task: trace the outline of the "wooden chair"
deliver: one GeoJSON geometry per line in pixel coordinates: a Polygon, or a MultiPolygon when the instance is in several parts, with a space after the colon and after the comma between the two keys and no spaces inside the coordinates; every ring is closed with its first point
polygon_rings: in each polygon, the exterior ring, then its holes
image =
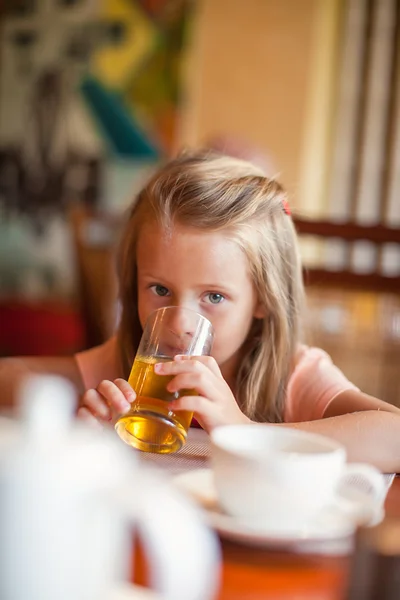
{"type": "Polygon", "coordinates": [[[78,297],[85,326],[85,344],[87,348],[101,344],[112,335],[115,328],[117,312],[117,285],[114,258],[118,227],[111,217],[90,210],[84,207],[74,206],[69,210],[69,219],[74,240],[78,282],[78,297]]]}
{"type": "MultiPolygon", "coordinates": [[[[363,226],[350,221],[345,223],[336,223],[324,220],[311,220],[295,216],[294,220],[296,228],[300,238],[305,235],[314,236],[320,239],[338,239],[347,243],[350,251],[355,241],[366,241],[376,246],[378,252],[388,243],[400,245],[400,229],[388,227],[381,224],[374,226],[363,226]]],[[[359,273],[351,269],[350,262],[351,251],[346,253],[348,260],[344,269],[336,271],[321,267],[311,267],[305,269],[305,280],[308,285],[324,285],[350,287],[375,291],[400,292],[400,275],[390,276],[383,274],[378,261],[372,273],[359,273]]]]}
{"type": "Polygon", "coordinates": [[[308,304],[306,331],[309,343],[324,348],[347,377],[367,393],[400,406],[400,275],[389,276],[381,271],[378,259],[372,273],[357,272],[352,269],[351,250],[354,242],[367,241],[375,247],[379,259],[383,246],[388,243],[400,245],[400,230],[380,225],[369,227],[350,222],[340,224],[322,220],[314,221],[295,216],[294,221],[301,241],[304,236],[313,236],[320,240],[338,239],[347,245],[345,268],[335,271],[321,265],[304,267],[304,276],[307,289],[308,304]]]}

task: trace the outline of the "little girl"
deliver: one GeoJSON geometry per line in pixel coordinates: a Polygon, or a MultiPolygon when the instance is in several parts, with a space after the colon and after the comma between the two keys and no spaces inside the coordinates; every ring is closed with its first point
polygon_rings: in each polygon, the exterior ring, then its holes
{"type": "Polygon", "coordinates": [[[215,339],[212,356],[189,360],[178,356],[173,362],[157,365],[158,373],[175,376],[167,387],[172,392],[185,388],[195,389],[199,395],[183,397],[171,403],[171,409],[193,411],[196,419],[207,432],[222,424],[268,422],[328,435],[346,445],[350,460],[367,461],[386,471],[400,471],[400,409],[362,393],[333,365],[328,355],[320,349],[307,347],[301,343],[301,318],[303,298],[302,272],[295,231],[283,189],[276,181],[267,178],[262,170],[248,162],[210,152],[182,155],[162,168],[134,200],[120,249],[118,269],[122,312],[117,335],[102,345],[67,359],[45,359],[8,360],[8,380],[27,369],[57,372],[70,377],[82,394],[78,416],[89,421],[107,421],[129,409],[136,393],[126,382],[145,322],[152,310],[171,305],[184,306],[205,315],[214,325],[215,339]]]}

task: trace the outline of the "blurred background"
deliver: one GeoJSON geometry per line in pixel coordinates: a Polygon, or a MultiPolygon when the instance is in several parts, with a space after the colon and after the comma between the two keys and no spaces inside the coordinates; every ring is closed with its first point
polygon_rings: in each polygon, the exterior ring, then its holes
{"type": "Polygon", "coordinates": [[[368,392],[400,406],[400,0],[2,0],[0,8],[0,355],[66,355],[102,342],[114,331],[118,310],[113,256],[126,207],[159,163],[182,148],[213,144],[230,152],[272,157],[276,175],[289,191],[293,215],[300,235],[308,291],[307,340],[326,349],[351,380],[368,392]]]}

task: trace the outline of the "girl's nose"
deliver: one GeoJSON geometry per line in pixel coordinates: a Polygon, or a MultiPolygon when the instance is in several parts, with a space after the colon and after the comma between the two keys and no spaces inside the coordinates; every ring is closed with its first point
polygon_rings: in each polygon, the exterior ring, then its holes
{"type": "Polygon", "coordinates": [[[193,336],[196,330],[198,318],[197,314],[188,308],[180,306],[170,307],[167,312],[169,313],[168,318],[168,323],[170,331],[178,337],[193,336]]]}
{"type": "Polygon", "coordinates": [[[189,355],[208,354],[210,353],[213,337],[213,330],[210,322],[195,311],[179,306],[170,306],[163,311],[163,351],[166,356],[172,357],[181,354],[189,355]]]}

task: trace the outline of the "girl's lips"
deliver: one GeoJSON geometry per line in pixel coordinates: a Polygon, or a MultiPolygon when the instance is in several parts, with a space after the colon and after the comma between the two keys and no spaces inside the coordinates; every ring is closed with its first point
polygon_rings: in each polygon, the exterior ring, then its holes
{"type": "Polygon", "coordinates": [[[185,349],[181,347],[176,347],[167,345],[165,348],[166,354],[172,357],[174,357],[177,355],[185,354],[185,349]]]}

